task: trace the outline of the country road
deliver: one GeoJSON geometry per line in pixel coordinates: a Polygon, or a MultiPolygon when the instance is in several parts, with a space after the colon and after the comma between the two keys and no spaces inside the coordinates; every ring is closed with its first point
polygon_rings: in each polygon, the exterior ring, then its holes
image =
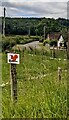
{"type": "Polygon", "coordinates": [[[25,47],[27,49],[30,47],[40,49],[41,47],[39,45],[39,41],[33,41],[35,42],[31,42],[23,45],[23,44],[16,45],[14,48],[16,47],[17,49],[18,47],[21,48],[25,47]]]}
{"type": "Polygon", "coordinates": [[[39,41],[33,41],[35,42],[31,42],[23,45],[24,47],[28,48],[29,46],[34,48],[37,47],[35,48],[40,48],[39,43],[39,41]]]}

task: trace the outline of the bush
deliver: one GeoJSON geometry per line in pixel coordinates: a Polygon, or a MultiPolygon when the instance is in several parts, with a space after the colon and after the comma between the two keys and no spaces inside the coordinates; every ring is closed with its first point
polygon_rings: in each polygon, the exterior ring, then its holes
{"type": "Polygon", "coordinates": [[[50,40],[50,46],[54,46],[52,45],[57,46],[57,40],[53,39],[54,40],[50,40]]]}
{"type": "Polygon", "coordinates": [[[46,43],[50,44],[50,40],[47,39],[43,41],[43,45],[44,47],[46,43]]]}
{"type": "Polygon", "coordinates": [[[39,36],[29,36],[31,37],[27,36],[21,36],[17,35],[15,38],[17,44],[23,44],[35,41],[39,41],[39,36]]]}
{"type": "Polygon", "coordinates": [[[20,44],[20,41],[24,39],[20,36],[16,36],[15,39],[17,44],[20,44]]]}
{"type": "Polygon", "coordinates": [[[2,44],[2,51],[11,49],[14,45],[19,44],[24,44],[35,41],[39,40],[39,36],[29,36],[31,37],[27,36],[23,36],[18,35],[14,36],[5,36],[7,37],[2,36],[2,41],[1,39],[0,44],[2,44]]]}
{"type": "Polygon", "coordinates": [[[1,42],[2,46],[2,51],[6,50],[10,50],[16,43],[17,42],[13,39],[8,38],[10,37],[5,38],[7,37],[3,37],[1,42]]]}
{"type": "Polygon", "coordinates": [[[41,35],[41,39],[40,37],[39,42],[43,42],[44,40],[44,39],[41,35]]]}
{"type": "Polygon", "coordinates": [[[43,43],[44,47],[47,42],[50,46],[54,46],[52,45],[57,46],[57,40],[53,39],[51,40],[45,39],[47,40],[43,40],[45,41],[43,43]]]}

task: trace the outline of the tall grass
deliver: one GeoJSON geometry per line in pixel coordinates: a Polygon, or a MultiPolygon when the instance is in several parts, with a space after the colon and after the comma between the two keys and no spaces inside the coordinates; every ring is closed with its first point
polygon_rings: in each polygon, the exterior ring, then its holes
{"type": "Polygon", "coordinates": [[[4,83],[9,82],[9,84],[3,87],[2,90],[3,88],[2,107],[2,114],[3,118],[66,118],[67,116],[67,62],[64,58],[66,57],[64,56],[63,58],[63,51],[59,54],[61,54],[61,59],[57,58],[51,59],[50,58],[48,54],[43,55],[43,54],[36,52],[36,55],[34,51],[32,52],[34,53],[30,53],[27,51],[22,51],[24,52],[20,52],[21,58],[20,63],[21,64],[17,65],[17,79],[18,87],[17,85],[18,91],[18,99],[16,104],[14,106],[11,101],[10,89],[10,66],[7,62],[6,59],[6,55],[7,54],[3,53],[3,61],[2,78],[4,83]],[[59,66],[62,68],[62,79],[60,82],[58,79],[58,74],[57,70],[59,66]]]}

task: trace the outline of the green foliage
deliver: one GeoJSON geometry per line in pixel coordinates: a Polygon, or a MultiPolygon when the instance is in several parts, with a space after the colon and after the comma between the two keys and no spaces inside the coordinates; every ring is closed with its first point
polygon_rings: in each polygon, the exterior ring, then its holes
{"type": "Polygon", "coordinates": [[[1,42],[2,44],[2,51],[12,49],[12,47],[16,44],[16,40],[15,42],[14,38],[7,37],[3,37],[1,42]]]}
{"type": "Polygon", "coordinates": [[[23,44],[35,41],[39,41],[39,38],[41,37],[37,36],[29,36],[31,37],[27,36],[21,36],[17,35],[15,38],[16,43],[19,44],[23,44]]]}
{"type": "Polygon", "coordinates": [[[57,40],[54,39],[50,40],[47,39],[43,41],[43,43],[44,47],[47,42],[50,46],[54,46],[52,45],[57,46],[57,40]]]}
{"type": "Polygon", "coordinates": [[[50,44],[50,40],[47,39],[43,41],[43,42],[44,47],[46,43],[50,44]]]}
{"type": "Polygon", "coordinates": [[[57,40],[53,39],[51,40],[50,41],[50,46],[54,46],[52,45],[57,46],[57,40]]]}
{"type": "Polygon", "coordinates": [[[6,18],[6,35],[29,35],[29,29],[30,31],[30,35],[37,36],[43,35],[44,33],[44,26],[46,26],[46,36],[47,34],[47,33],[54,32],[63,32],[61,33],[66,34],[64,31],[66,30],[67,32],[67,28],[69,25],[69,20],[64,19],[60,19],[46,18],[6,18]]]}
{"type": "Polygon", "coordinates": [[[28,43],[34,41],[38,41],[40,37],[38,36],[29,36],[31,37],[27,36],[23,36],[18,35],[14,36],[4,36],[6,37],[2,36],[2,41],[1,39],[0,44],[2,44],[2,49],[3,51],[7,49],[12,49],[13,46],[17,44],[23,44],[28,43]]]}

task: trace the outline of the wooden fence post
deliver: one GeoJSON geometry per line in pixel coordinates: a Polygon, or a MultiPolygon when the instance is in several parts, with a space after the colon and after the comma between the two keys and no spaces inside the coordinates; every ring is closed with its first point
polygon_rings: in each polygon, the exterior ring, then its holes
{"type": "Polygon", "coordinates": [[[52,58],[52,50],[50,48],[50,52],[52,58]]]}
{"type": "Polygon", "coordinates": [[[58,80],[61,80],[61,75],[62,71],[61,67],[58,67],[58,80]]]}
{"type": "Polygon", "coordinates": [[[16,69],[16,65],[20,63],[19,54],[13,53],[7,53],[7,59],[8,57],[7,61],[8,59],[8,63],[10,63],[10,75],[11,81],[10,79],[11,85],[11,99],[13,103],[16,103],[17,101],[17,84],[16,73],[17,75],[16,69]]]}
{"type": "Polygon", "coordinates": [[[55,58],[55,48],[53,44],[53,58],[55,58]]]}
{"type": "Polygon", "coordinates": [[[10,64],[10,71],[11,83],[11,99],[13,103],[14,101],[14,104],[17,100],[17,85],[16,72],[16,64],[10,64]]]}

